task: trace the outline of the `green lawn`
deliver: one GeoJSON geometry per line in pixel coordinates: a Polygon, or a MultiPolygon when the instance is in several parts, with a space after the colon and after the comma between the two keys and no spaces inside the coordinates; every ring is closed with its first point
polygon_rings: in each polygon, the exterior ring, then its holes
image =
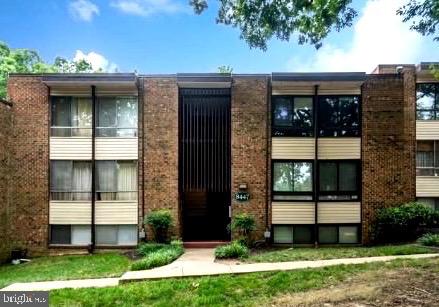
{"type": "Polygon", "coordinates": [[[317,260],[343,258],[368,257],[377,256],[400,255],[427,253],[434,253],[438,251],[430,248],[411,244],[407,244],[405,245],[392,245],[384,246],[362,247],[331,247],[309,248],[291,248],[273,249],[256,251],[251,254],[249,258],[245,259],[245,262],[279,262],[305,260],[317,260]]]}
{"type": "Polygon", "coordinates": [[[439,267],[439,259],[404,260],[397,260],[385,263],[374,263],[355,265],[345,265],[321,268],[279,272],[254,273],[250,274],[213,276],[208,277],[169,279],[127,284],[115,287],[79,289],[66,289],[52,291],[50,295],[50,304],[54,306],[178,306],[258,306],[266,304],[275,297],[284,294],[301,292],[313,289],[323,288],[338,284],[358,273],[405,267],[422,267],[427,271],[439,267]]]}
{"type": "Polygon", "coordinates": [[[14,265],[9,264],[0,266],[0,289],[10,284],[17,282],[44,281],[47,280],[58,280],[77,279],[103,277],[112,277],[119,276],[123,273],[128,270],[131,262],[126,256],[115,253],[101,253],[103,254],[85,255],[54,256],[35,258],[29,263],[14,265]]]}

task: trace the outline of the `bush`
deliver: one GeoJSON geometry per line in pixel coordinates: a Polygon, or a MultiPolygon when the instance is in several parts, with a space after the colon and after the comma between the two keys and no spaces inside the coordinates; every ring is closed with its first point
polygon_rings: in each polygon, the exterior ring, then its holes
{"type": "Polygon", "coordinates": [[[153,211],[146,216],[145,220],[145,224],[150,226],[154,234],[154,239],[155,237],[156,242],[163,243],[167,242],[169,228],[173,225],[173,220],[171,214],[169,210],[164,209],[160,210],[153,211]]]}
{"type": "Polygon", "coordinates": [[[248,257],[249,253],[249,252],[248,248],[244,245],[237,241],[234,241],[229,244],[217,247],[215,250],[215,257],[218,258],[244,258],[248,257]]]}
{"type": "Polygon", "coordinates": [[[231,228],[233,231],[237,231],[239,236],[239,240],[246,245],[250,247],[252,239],[251,237],[251,233],[256,227],[254,217],[247,214],[243,213],[239,214],[234,217],[231,224],[231,228]]]}
{"type": "Polygon", "coordinates": [[[418,240],[419,243],[426,246],[435,246],[439,247],[439,234],[436,234],[429,233],[425,234],[421,237],[418,240]]]}
{"type": "Polygon", "coordinates": [[[376,219],[376,240],[382,242],[405,242],[414,240],[424,233],[430,228],[437,227],[438,223],[438,214],[431,209],[420,203],[412,202],[414,203],[408,203],[398,207],[386,208],[379,210],[376,219]]]}
{"type": "Polygon", "coordinates": [[[142,243],[144,244],[140,244],[137,250],[138,254],[143,255],[141,256],[146,256],[152,253],[165,248],[169,245],[164,244],[154,243],[142,243]]]}
{"type": "Polygon", "coordinates": [[[143,259],[137,261],[132,264],[131,267],[132,270],[145,270],[169,264],[175,260],[179,257],[184,253],[184,249],[181,241],[172,241],[170,245],[160,244],[144,244],[139,247],[139,252],[142,248],[142,252],[148,251],[143,259]]]}

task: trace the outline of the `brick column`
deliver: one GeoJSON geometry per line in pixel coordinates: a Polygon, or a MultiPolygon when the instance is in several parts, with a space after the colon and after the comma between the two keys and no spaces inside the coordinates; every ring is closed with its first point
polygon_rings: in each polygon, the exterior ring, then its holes
{"type": "Polygon", "coordinates": [[[238,76],[233,78],[232,89],[232,99],[231,103],[232,123],[231,141],[232,147],[231,157],[232,179],[232,216],[244,212],[253,215],[257,224],[256,237],[261,240],[265,229],[266,211],[267,183],[266,176],[268,171],[266,165],[266,161],[268,153],[267,142],[267,123],[268,119],[267,106],[267,93],[268,81],[265,76],[242,77],[238,76]],[[244,183],[248,185],[248,191],[250,194],[250,200],[246,202],[239,202],[234,200],[234,193],[239,190],[239,185],[244,183]]]}
{"type": "MultiPolygon", "coordinates": [[[[143,116],[144,126],[143,136],[145,140],[143,151],[143,160],[145,171],[143,182],[144,188],[143,192],[145,197],[145,216],[152,210],[167,208],[172,212],[175,224],[173,231],[173,235],[181,236],[179,200],[178,173],[178,89],[175,77],[162,78],[144,78],[144,112],[143,116]]],[[[148,230],[147,237],[149,240],[152,234],[148,230]]]]}
{"type": "Polygon", "coordinates": [[[370,75],[364,84],[362,94],[363,99],[362,104],[362,209],[362,240],[365,245],[373,241],[373,224],[377,210],[381,208],[394,206],[414,200],[416,195],[415,186],[416,177],[415,170],[415,148],[416,144],[415,133],[415,77],[413,69],[406,69],[402,75],[392,74],[370,75]]]}
{"type": "Polygon", "coordinates": [[[48,89],[42,82],[41,77],[35,76],[11,76],[8,83],[8,94],[14,105],[12,109],[14,118],[12,140],[12,163],[16,166],[11,178],[11,196],[10,200],[11,208],[11,229],[13,247],[27,248],[32,256],[47,252],[49,203],[49,108],[48,89]]]}

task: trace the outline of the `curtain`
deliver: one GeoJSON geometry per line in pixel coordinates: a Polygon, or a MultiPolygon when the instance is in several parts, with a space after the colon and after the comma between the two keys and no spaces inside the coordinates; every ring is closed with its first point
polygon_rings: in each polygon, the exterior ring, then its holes
{"type": "Polygon", "coordinates": [[[98,130],[98,136],[107,137],[112,137],[116,136],[116,128],[115,130],[116,124],[116,99],[109,97],[100,97],[98,103],[98,124],[97,122],[98,130]]]}
{"type": "Polygon", "coordinates": [[[73,131],[72,136],[91,136],[92,118],[92,104],[90,98],[75,98],[72,102],[72,126],[77,128],[72,129],[73,131]]]}
{"type": "Polygon", "coordinates": [[[90,200],[91,184],[91,166],[90,162],[73,162],[73,182],[72,186],[73,194],[73,200],[90,200]]]}
{"type": "Polygon", "coordinates": [[[417,168],[418,167],[433,167],[433,151],[430,152],[426,151],[418,151],[416,155],[417,168]]]}
{"type": "Polygon", "coordinates": [[[119,161],[118,164],[117,187],[117,200],[137,200],[137,174],[136,163],[129,161],[119,161]]]}
{"type": "Polygon", "coordinates": [[[71,200],[71,192],[72,180],[71,176],[72,168],[72,161],[52,161],[51,166],[51,182],[52,200],[71,200]]]}
{"type": "Polygon", "coordinates": [[[136,135],[135,133],[137,126],[137,99],[134,97],[122,97],[124,98],[119,97],[117,100],[117,127],[123,129],[118,129],[117,136],[122,136],[131,137],[136,135]],[[135,128],[133,129],[125,129],[127,128],[135,128]]]}
{"type": "Polygon", "coordinates": [[[70,102],[69,98],[63,97],[53,97],[52,104],[52,127],[55,127],[52,130],[52,136],[60,136],[58,137],[70,136],[70,129],[61,127],[70,127],[71,123],[71,113],[70,102]]]}
{"type": "Polygon", "coordinates": [[[116,161],[98,161],[97,164],[97,191],[99,192],[100,198],[99,200],[116,200],[115,194],[116,190],[116,161]]]}

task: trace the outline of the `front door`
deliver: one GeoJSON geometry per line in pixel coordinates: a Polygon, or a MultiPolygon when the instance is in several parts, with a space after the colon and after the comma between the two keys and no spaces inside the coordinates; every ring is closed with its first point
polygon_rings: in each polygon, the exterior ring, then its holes
{"type": "Polygon", "coordinates": [[[209,240],[228,240],[230,236],[227,227],[230,222],[229,209],[231,198],[231,174],[230,159],[231,145],[230,141],[231,117],[231,104],[230,89],[189,89],[181,88],[179,95],[180,104],[179,117],[180,145],[179,150],[179,187],[182,213],[183,237],[184,241],[209,240]]]}

